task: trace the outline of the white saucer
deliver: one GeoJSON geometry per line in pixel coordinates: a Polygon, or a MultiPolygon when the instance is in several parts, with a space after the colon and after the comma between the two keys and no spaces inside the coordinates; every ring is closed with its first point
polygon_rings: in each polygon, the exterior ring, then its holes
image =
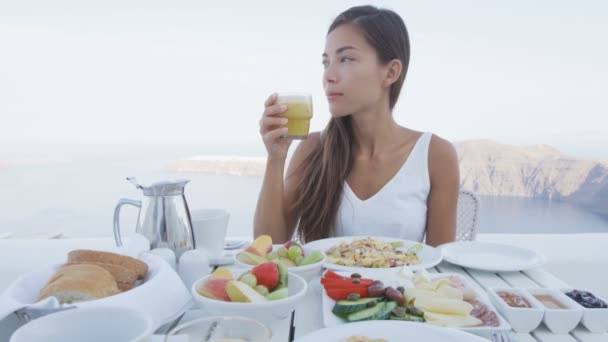
{"type": "Polygon", "coordinates": [[[223,255],[225,256],[215,257],[211,257],[209,258],[209,262],[210,266],[223,266],[230,265],[234,264],[234,259],[233,255],[223,255]]]}

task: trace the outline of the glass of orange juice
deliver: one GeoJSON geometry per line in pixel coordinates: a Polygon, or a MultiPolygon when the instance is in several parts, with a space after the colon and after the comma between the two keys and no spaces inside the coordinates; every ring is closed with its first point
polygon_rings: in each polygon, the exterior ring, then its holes
{"type": "Polygon", "coordinates": [[[282,116],[288,119],[287,127],[289,132],[284,137],[295,139],[306,139],[309,133],[310,123],[313,114],[312,101],[312,96],[309,94],[287,93],[279,93],[277,100],[277,104],[283,104],[287,105],[287,109],[282,116]]]}

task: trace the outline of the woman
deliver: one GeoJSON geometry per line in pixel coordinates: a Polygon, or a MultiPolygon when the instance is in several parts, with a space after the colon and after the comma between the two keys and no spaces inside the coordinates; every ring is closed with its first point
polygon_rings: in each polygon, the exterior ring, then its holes
{"type": "Polygon", "coordinates": [[[286,119],[281,117],[287,106],[276,104],[277,95],[273,94],[266,100],[264,113],[260,121],[260,131],[268,153],[267,165],[254,220],[255,235],[268,234],[277,242],[290,240],[296,228],[299,239],[306,242],[328,237],[353,235],[386,236],[421,241],[426,237],[426,243],[435,246],[452,241],[455,237],[456,205],[459,183],[458,161],[454,147],[447,141],[430,133],[424,133],[400,126],[394,120],[392,114],[406,76],[409,60],[409,38],[403,20],[393,11],[367,6],[349,8],[335,19],[328,31],[323,59],[324,70],[323,83],[329,104],[331,119],[323,132],[311,133],[308,138],[299,144],[293,155],[284,180],[285,163],[290,142],[280,137],[287,133],[286,119]]]}

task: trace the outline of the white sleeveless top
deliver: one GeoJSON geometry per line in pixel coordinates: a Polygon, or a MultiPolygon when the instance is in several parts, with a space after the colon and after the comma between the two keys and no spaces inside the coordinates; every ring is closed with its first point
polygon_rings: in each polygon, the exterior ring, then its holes
{"type": "Polygon", "coordinates": [[[428,152],[432,133],[426,131],[418,139],[409,156],[395,176],[382,187],[378,193],[366,200],[360,200],[345,180],[341,203],[336,218],[336,236],[383,236],[418,241],[422,241],[425,235],[427,214],[427,200],[430,189],[430,180],[428,168],[428,152]]]}

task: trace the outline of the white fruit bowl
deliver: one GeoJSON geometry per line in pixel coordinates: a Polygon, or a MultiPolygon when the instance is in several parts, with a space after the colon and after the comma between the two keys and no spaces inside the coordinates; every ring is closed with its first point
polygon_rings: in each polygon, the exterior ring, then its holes
{"type": "MultiPolygon", "coordinates": [[[[192,297],[200,308],[205,309],[209,314],[213,315],[232,316],[230,315],[242,316],[255,319],[270,316],[279,320],[287,318],[303,298],[307,290],[307,282],[300,276],[290,271],[288,275],[288,297],[283,299],[258,303],[252,303],[230,302],[208,298],[198,293],[197,289],[207,280],[212,276],[208,275],[196,281],[191,288],[192,297]]],[[[233,272],[233,278],[237,279],[244,270],[240,270],[238,274],[233,272]]]]}
{"type": "MultiPolygon", "coordinates": [[[[323,257],[320,261],[315,263],[303,266],[288,267],[289,273],[294,273],[300,276],[305,280],[308,281],[312,280],[315,276],[319,276],[321,274],[321,270],[326,259],[326,255],[321,251],[320,251],[323,257]]],[[[240,252],[235,254],[234,257],[235,264],[242,268],[249,269],[255,267],[255,265],[251,265],[243,262],[238,259],[238,254],[242,252],[241,250],[240,252]]],[[[314,249],[304,246],[302,248],[305,254],[305,255],[309,255],[314,249]]],[[[277,244],[279,245],[273,245],[273,252],[283,245],[277,244]]]]}

